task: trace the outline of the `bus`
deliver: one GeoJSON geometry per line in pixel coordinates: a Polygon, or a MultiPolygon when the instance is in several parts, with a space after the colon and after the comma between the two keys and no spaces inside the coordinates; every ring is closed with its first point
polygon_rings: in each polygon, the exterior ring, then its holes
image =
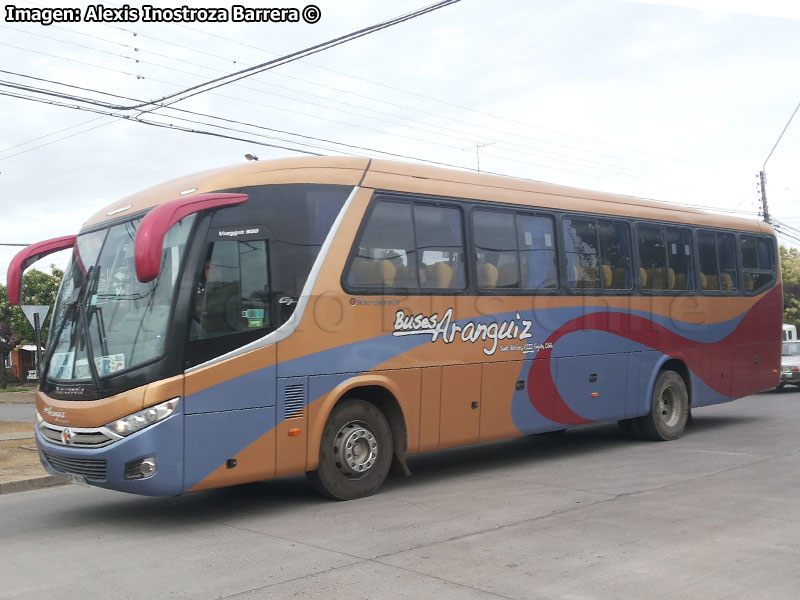
{"type": "Polygon", "coordinates": [[[336,499],[359,498],[377,492],[392,465],[408,475],[407,455],[617,420],[627,436],[666,441],[682,436],[692,408],[720,403],[776,387],[780,382],[782,296],[775,235],[767,224],[652,201],[525,180],[365,158],[317,157],[256,162],[197,174],[165,183],[118,201],[91,217],[77,233],[22,249],[9,267],[8,298],[18,303],[22,270],[52,251],[73,249],[54,309],[37,399],[37,441],[42,463],[51,474],[110,489],[146,495],[171,495],[304,473],[323,494],[336,499]]]}

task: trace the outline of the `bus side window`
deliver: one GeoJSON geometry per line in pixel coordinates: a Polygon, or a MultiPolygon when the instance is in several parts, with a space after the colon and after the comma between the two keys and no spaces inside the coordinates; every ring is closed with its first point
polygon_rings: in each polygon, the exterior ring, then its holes
{"type": "Polygon", "coordinates": [[[543,216],[522,215],[518,214],[517,219],[518,244],[520,251],[520,264],[522,275],[522,288],[527,289],[554,289],[558,287],[557,262],[553,220],[549,217],[543,216]]]}
{"type": "Polygon", "coordinates": [[[650,290],[666,290],[671,288],[667,266],[667,255],[665,237],[665,227],[658,225],[639,225],[638,229],[639,235],[639,256],[641,271],[642,288],[650,290]]]}
{"type": "Polygon", "coordinates": [[[517,240],[508,234],[515,229],[514,214],[509,212],[474,210],[473,215],[473,228],[479,286],[484,289],[501,288],[520,289],[520,269],[517,250],[517,240]]]}
{"type": "Polygon", "coordinates": [[[701,271],[700,276],[702,289],[708,291],[720,291],[719,278],[719,269],[717,260],[716,245],[716,236],[710,232],[699,232],[698,236],[700,267],[701,271]]]}
{"type": "Polygon", "coordinates": [[[776,280],[774,251],[771,239],[765,237],[749,235],[741,235],[739,244],[743,271],[743,283],[745,292],[751,293],[760,291],[772,285],[776,280]]]}
{"type": "Polygon", "coordinates": [[[623,290],[632,289],[631,262],[631,252],[628,226],[625,222],[602,220],[598,224],[598,229],[600,244],[601,284],[604,289],[623,290]]]}
{"type": "Polygon", "coordinates": [[[684,228],[667,227],[666,232],[669,286],[670,290],[683,291],[695,290],[691,235],[689,230],[684,228]]]}
{"type": "Polygon", "coordinates": [[[371,212],[361,235],[345,278],[347,285],[360,288],[440,289],[464,289],[466,285],[464,262],[464,241],[461,211],[454,207],[435,206],[390,200],[378,200],[371,212]]]}
{"type": "Polygon", "coordinates": [[[399,287],[404,288],[419,288],[413,229],[410,226],[412,222],[412,206],[408,203],[389,201],[378,201],[370,214],[345,278],[348,285],[356,287],[385,288],[399,287]]]}
{"type": "Polygon", "coordinates": [[[566,217],[563,221],[564,239],[566,254],[566,273],[568,285],[576,289],[601,288],[600,269],[598,255],[598,243],[597,226],[594,221],[566,217]]]}
{"type": "Polygon", "coordinates": [[[267,256],[267,242],[263,240],[249,241],[226,241],[213,243],[204,265],[204,271],[196,291],[190,339],[201,339],[250,331],[268,327],[270,322],[269,307],[269,295],[270,291],[267,256]]]}
{"type": "Polygon", "coordinates": [[[736,292],[738,288],[738,277],[734,235],[729,233],[718,233],[703,231],[698,234],[699,246],[699,254],[701,269],[701,283],[704,290],[727,292],[736,292]]]}
{"type": "Polygon", "coordinates": [[[732,233],[717,233],[717,251],[720,270],[720,289],[724,292],[738,292],[738,280],[735,237],[732,233]]]}
{"type": "Polygon", "coordinates": [[[415,204],[413,209],[417,252],[419,263],[419,275],[420,287],[430,289],[464,289],[466,282],[464,263],[464,247],[461,212],[458,208],[415,204]]]}

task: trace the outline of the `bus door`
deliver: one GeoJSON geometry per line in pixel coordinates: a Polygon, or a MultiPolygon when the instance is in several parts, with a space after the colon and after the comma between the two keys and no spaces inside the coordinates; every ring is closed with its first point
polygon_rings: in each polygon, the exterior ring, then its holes
{"type": "Polygon", "coordinates": [[[246,346],[262,337],[272,329],[277,309],[272,306],[269,261],[270,240],[265,237],[266,228],[249,225],[238,227],[213,227],[209,230],[206,249],[198,266],[186,353],[185,451],[185,490],[200,489],[263,479],[275,475],[276,382],[276,352],[274,344],[247,351],[246,346]]]}

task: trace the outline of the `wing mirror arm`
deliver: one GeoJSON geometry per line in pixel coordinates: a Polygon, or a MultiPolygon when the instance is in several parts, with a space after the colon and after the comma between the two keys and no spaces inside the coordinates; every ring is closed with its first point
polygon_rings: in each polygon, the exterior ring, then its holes
{"type": "Polygon", "coordinates": [[[207,210],[239,204],[247,200],[248,196],[244,194],[230,193],[208,193],[180,198],[167,202],[156,207],[145,216],[138,227],[134,243],[134,259],[137,277],[139,281],[145,283],[153,280],[159,275],[161,264],[161,258],[164,238],[168,230],[180,220],[192,214],[207,210]]]}
{"type": "Polygon", "coordinates": [[[22,275],[27,268],[40,259],[55,252],[73,247],[77,238],[76,234],[42,241],[27,247],[16,254],[10,263],[7,274],[7,290],[9,302],[13,305],[19,305],[22,280],[22,275]]]}

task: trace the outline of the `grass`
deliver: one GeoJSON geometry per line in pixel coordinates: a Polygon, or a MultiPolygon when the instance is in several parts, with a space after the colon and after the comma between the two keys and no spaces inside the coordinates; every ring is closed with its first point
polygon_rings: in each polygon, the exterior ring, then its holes
{"type": "Polygon", "coordinates": [[[33,387],[12,387],[0,388],[0,393],[21,392],[31,391],[35,391],[37,389],[33,387]]]}

